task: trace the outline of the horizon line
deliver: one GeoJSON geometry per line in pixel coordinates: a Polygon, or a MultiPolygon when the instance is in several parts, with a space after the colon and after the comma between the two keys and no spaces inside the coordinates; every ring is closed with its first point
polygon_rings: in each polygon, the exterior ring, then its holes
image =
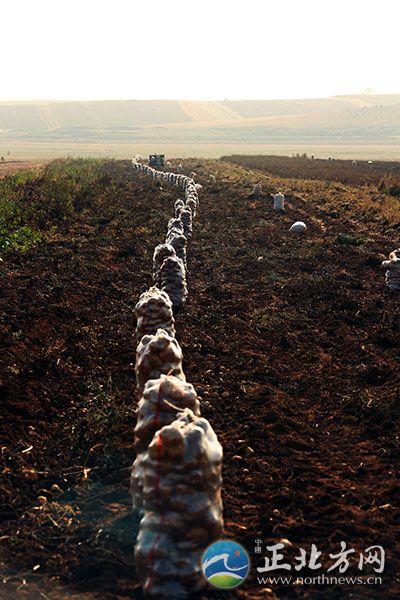
{"type": "Polygon", "coordinates": [[[400,92],[387,92],[381,93],[377,92],[367,93],[350,93],[335,94],[327,96],[285,97],[264,98],[260,97],[254,98],[230,98],[228,97],[215,99],[207,98],[134,98],[130,97],[120,98],[50,98],[16,98],[4,99],[0,98],[0,104],[17,103],[74,102],[247,102],[274,101],[278,102],[282,101],[297,100],[320,100],[336,98],[357,97],[396,96],[400,96],[400,92]]]}

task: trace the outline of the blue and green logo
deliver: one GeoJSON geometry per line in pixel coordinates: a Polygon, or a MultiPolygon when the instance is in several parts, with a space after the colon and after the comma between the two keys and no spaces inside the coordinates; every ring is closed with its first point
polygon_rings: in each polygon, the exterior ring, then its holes
{"type": "Polygon", "coordinates": [[[221,589],[232,589],[237,587],[244,582],[248,574],[250,566],[250,559],[248,553],[241,545],[236,542],[228,540],[220,540],[208,546],[202,557],[202,567],[204,575],[210,584],[215,587],[221,589]]]}

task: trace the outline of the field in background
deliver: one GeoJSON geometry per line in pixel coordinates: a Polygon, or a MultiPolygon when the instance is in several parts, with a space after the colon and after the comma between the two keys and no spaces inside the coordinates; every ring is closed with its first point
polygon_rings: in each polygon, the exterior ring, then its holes
{"type": "Polygon", "coordinates": [[[357,113],[364,111],[364,115],[378,107],[384,114],[400,101],[400,94],[388,94],[386,95],[347,95],[315,99],[263,100],[184,101],[176,100],[118,100],[96,101],[52,101],[0,102],[0,130],[27,131],[54,131],[58,129],[87,128],[119,129],[160,125],[218,121],[220,122],[316,114],[343,114],[353,111],[357,113]]]}
{"type": "Polygon", "coordinates": [[[377,189],[393,196],[400,196],[400,162],[379,161],[323,160],[304,155],[292,157],[282,156],[262,156],[234,155],[222,157],[222,160],[275,175],[298,179],[316,179],[322,181],[334,181],[354,185],[375,185],[377,189]]]}
{"type": "Polygon", "coordinates": [[[326,158],[331,157],[353,159],[363,159],[398,160],[400,156],[400,144],[387,145],[369,144],[350,145],[346,144],[318,144],[304,143],[282,144],[253,144],[245,143],[239,144],[211,143],[172,143],[154,142],[150,143],[118,142],[38,142],[28,141],[0,140],[0,146],[4,155],[9,151],[11,160],[45,160],[69,156],[80,157],[113,157],[123,159],[127,159],[136,154],[146,156],[151,153],[164,153],[167,157],[176,156],[186,158],[197,156],[203,158],[219,158],[223,155],[236,154],[258,155],[262,154],[289,155],[300,153],[313,154],[317,157],[326,158]]]}
{"type": "Polygon", "coordinates": [[[0,156],[29,159],[57,157],[71,155],[127,158],[135,153],[163,152],[171,156],[189,157],[194,156],[215,158],[228,154],[287,154],[308,152],[323,157],[396,159],[400,154],[400,95],[379,95],[341,96],[317,99],[269,100],[204,102],[200,101],[129,101],[0,103],[0,156]]]}

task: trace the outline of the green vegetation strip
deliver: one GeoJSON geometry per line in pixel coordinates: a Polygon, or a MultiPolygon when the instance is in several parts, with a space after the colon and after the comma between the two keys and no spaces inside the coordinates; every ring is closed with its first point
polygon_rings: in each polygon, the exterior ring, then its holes
{"type": "Polygon", "coordinates": [[[40,169],[19,171],[0,179],[0,256],[12,251],[24,252],[42,240],[45,235],[56,231],[73,216],[91,205],[105,180],[104,161],[95,159],[65,159],[52,162],[40,169]]]}

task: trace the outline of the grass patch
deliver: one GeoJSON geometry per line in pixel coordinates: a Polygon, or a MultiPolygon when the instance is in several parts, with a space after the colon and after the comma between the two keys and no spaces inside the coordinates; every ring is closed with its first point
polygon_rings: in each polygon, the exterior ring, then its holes
{"type": "Polygon", "coordinates": [[[93,159],[64,159],[51,162],[42,169],[18,171],[7,176],[0,180],[0,252],[4,254],[10,251],[24,252],[42,240],[45,234],[66,225],[73,216],[93,204],[107,179],[107,175],[104,169],[105,161],[93,159]]]}
{"type": "Polygon", "coordinates": [[[339,235],[337,239],[340,244],[344,246],[362,246],[369,241],[361,237],[349,234],[344,233],[339,235]]]}

